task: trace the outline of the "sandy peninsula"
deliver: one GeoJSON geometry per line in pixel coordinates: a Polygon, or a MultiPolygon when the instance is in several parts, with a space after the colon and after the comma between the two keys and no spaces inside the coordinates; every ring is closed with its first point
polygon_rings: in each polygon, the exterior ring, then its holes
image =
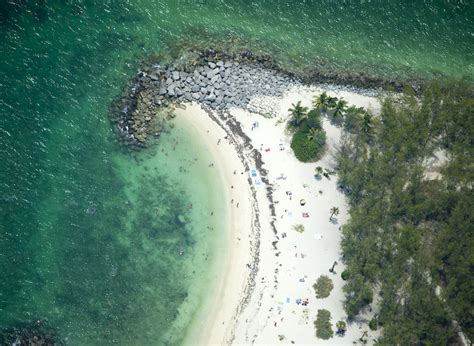
{"type": "MultiPolygon", "coordinates": [[[[267,98],[265,102],[275,110],[276,117],[266,118],[242,108],[233,108],[223,113],[217,113],[196,103],[186,104],[186,110],[177,110],[177,115],[203,137],[216,163],[209,169],[218,169],[225,184],[228,203],[228,252],[224,256],[219,280],[205,314],[193,325],[193,339],[186,340],[186,344],[217,345],[236,344],[352,344],[360,338],[364,330],[358,322],[350,324],[344,337],[335,337],[327,341],[316,338],[313,324],[318,310],[324,308],[331,312],[333,325],[339,320],[345,320],[341,273],[344,267],[341,257],[340,241],[341,235],[340,227],[348,218],[348,208],[344,194],[337,189],[337,176],[315,179],[314,170],[317,165],[332,170],[335,166],[334,154],[342,132],[325,119],[323,124],[328,136],[328,148],[323,158],[316,163],[302,163],[295,158],[290,147],[290,137],[285,130],[290,105],[299,101],[310,107],[314,97],[325,91],[330,95],[345,99],[349,105],[361,106],[378,113],[381,104],[377,98],[341,89],[294,86],[282,97],[267,98]],[[331,276],[335,288],[327,299],[316,299],[312,286],[321,274],[331,276]],[[330,209],[335,206],[341,211],[335,220],[329,220],[330,209]],[[296,225],[304,225],[304,233],[299,233],[292,228],[296,225]],[[336,261],[335,274],[328,272],[336,261]],[[300,304],[306,300],[308,304],[300,304]]],[[[369,330],[368,341],[378,336],[369,330]]]]}

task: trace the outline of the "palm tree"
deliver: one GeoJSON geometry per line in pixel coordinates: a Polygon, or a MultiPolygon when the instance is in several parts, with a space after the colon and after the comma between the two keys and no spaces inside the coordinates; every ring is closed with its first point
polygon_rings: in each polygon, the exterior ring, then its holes
{"type": "Polygon", "coordinates": [[[363,333],[361,337],[358,339],[363,343],[365,343],[366,339],[365,341],[365,337],[367,337],[368,333],[367,331],[363,331],[363,333]]]}
{"type": "Polygon", "coordinates": [[[338,117],[342,117],[343,114],[346,110],[347,103],[345,100],[341,99],[337,102],[337,103],[334,109],[333,116],[333,117],[337,118],[338,117]]]}
{"type": "Polygon", "coordinates": [[[332,266],[329,270],[329,272],[332,272],[330,273],[336,274],[334,270],[335,266],[338,264],[337,261],[334,261],[334,262],[332,266]]]}
{"type": "Polygon", "coordinates": [[[316,128],[310,128],[308,131],[307,135],[307,139],[310,141],[314,141],[313,140],[321,147],[323,147],[325,144],[326,140],[326,136],[324,130],[316,128]]]}
{"type": "Polygon", "coordinates": [[[295,104],[292,104],[292,108],[288,110],[290,114],[291,117],[290,124],[295,127],[299,127],[304,120],[308,118],[308,108],[306,107],[301,106],[301,101],[299,101],[295,104]]]}
{"type": "Polygon", "coordinates": [[[338,98],[336,97],[329,97],[327,101],[327,108],[331,110],[335,108],[337,105],[338,98]]]}
{"type": "Polygon", "coordinates": [[[317,97],[316,96],[313,102],[313,106],[322,110],[327,110],[327,105],[328,97],[326,92],[324,92],[317,97]]]}
{"type": "Polygon", "coordinates": [[[321,176],[323,172],[323,168],[321,166],[317,166],[315,169],[315,173],[317,177],[320,177],[321,176]]]}
{"type": "Polygon", "coordinates": [[[316,140],[316,136],[317,136],[320,130],[316,128],[310,128],[308,131],[307,135],[307,139],[310,141],[316,140]]]}
{"type": "Polygon", "coordinates": [[[337,207],[332,207],[330,211],[331,213],[330,218],[328,219],[332,220],[333,216],[336,215],[336,217],[339,213],[339,208],[337,207]]]}

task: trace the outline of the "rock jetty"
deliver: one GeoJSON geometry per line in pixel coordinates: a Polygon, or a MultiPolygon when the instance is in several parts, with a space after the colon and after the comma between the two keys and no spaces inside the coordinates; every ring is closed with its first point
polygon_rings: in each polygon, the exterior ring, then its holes
{"type": "Polygon", "coordinates": [[[233,107],[243,108],[272,118],[277,112],[269,97],[280,97],[290,88],[295,85],[302,85],[298,79],[277,69],[271,59],[267,58],[255,57],[251,52],[243,52],[237,56],[230,57],[217,55],[207,50],[201,54],[201,60],[196,64],[184,67],[175,65],[162,66],[157,64],[142,68],[136,75],[126,93],[120,98],[114,102],[112,109],[112,120],[122,141],[131,147],[144,147],[149,137],[157,137],[164,127],[165,114],[170,114],[170,106],[188,102],[197,102],[205,108],[219,112],[225,111],[233,107]],[[257,103],[249,101],[256,97],[261,97],[263,102],[257,103]]]}

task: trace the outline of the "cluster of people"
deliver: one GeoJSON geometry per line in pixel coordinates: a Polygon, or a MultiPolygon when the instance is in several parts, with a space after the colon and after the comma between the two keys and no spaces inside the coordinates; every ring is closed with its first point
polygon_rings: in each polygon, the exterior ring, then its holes
{"type": "Polygon", "coordinates": [[[296,304],[298,305],[307,306],[309,303],[309,299],[307,298],[303,300],[304,299],[298,299],[300,298],[296,299],[296,304]]]}

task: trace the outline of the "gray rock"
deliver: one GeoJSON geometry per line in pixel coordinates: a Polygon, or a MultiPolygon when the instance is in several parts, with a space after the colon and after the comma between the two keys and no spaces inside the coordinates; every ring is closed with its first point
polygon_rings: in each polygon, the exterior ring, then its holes
{"type": "Polygon", "coordinates": [[[216,62],[216,66],[221,67],[225,66],[224,65],[224,62],[220,60],[216,62]]]}
{"type": "Polygon", "coordinates": [[[176,71],[174,71],[173,70],[172,75],[173,80],[177,81],[180,80],[180,72],[176,71]]]}
{"type": "Polygon", "coordinates": [[[209,83],[210,85],[214,85],[218,80],[218,76],[219,75],[215,76],[211,79],[209,83]]]}
{"type": "Polygon", "coordinates": [[[201,95],[198,93],[192,93],[192,98],[196,100],[198,100],[199,99],[201,95]]]}
{"type": "Polygon", "coordinates": [[[199,92],[200,88],[199,86],[195,85],[193,85],[191,89],[192,92],[199,92]]]}
{"type": "Polygon", "coordinates": [[[159,96],[155,96],[154,99],[153,98],[155,104],[159,106],[160,104],[161,106],[161,100],[159,96]]]}
{"type": "Polygon", "coordinates": [[[214,93],[210,93],[206,98],[207,101],[214,102],[216,99],[216,95],[214,93]]]}
{"type": "Polygon", "coordinates": [[[225,68],[228,68],[232,66],[232,62],[226,61],[224,65],[225,68]]]}
{"type": "Polygon", "coordinates": [[[189,93],[185,93],[184,96],[184,97],[187,101],[191,101],[193,100],[193,96],[189,93]]]}
{"type": "Polygon", "coordinates": [[[174,88],[168,88],[168,93],[167,91],[168,96],[172,97],[175,96],[174,88]]]}
{"type": "Polygon", "coordinates": [[[216,72],[215,74],[214,70],[209,70],[207,73],[207,78],[209,79],[211,79],[215,76],[216,72]]]}
{"type": "Polygon", "coordinates": [[[214,69],[216,66],[216,64],[212,62],[209,62],[208,65],[211,69],[214,69]]]}
{"type": "Polygon", "coordinates": [[[167,91],[165,87],[161,87],[159,91],[159,95],[164,95],[168,92],[167,91]]]}

